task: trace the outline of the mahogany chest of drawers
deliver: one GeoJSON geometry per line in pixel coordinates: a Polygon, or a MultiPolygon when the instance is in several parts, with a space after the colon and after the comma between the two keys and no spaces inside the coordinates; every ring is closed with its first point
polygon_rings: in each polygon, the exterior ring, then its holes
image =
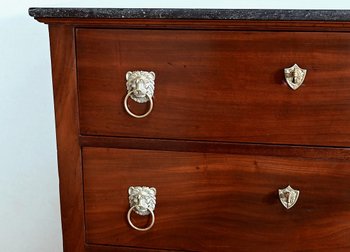
{"type": "Polygon", "coordinates": [[[350,11],[234,10],[87,9],[62,9],[32,8],[28,11],[39,21],[49,24],[55,106],[64,248],[66,252],[167,251],[350,251],[350,11]]]}

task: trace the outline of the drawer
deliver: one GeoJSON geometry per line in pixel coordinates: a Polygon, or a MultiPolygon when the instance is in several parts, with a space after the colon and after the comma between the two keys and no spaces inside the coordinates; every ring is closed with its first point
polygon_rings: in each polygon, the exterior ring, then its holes
{"type": "MultiPolygon", "coordinates": [[[[350,146],[350,33],[343,32],[269,32],[163,30],[113,29],[98,29],[78,28],[76,32],[77,67],[79,91],[80,127],[82,135],[125,136],[148,138],[179,139],[280,144],[291,144],[329,146],[350,146]],[[143,119],[135,119],[125,112],[123,102],[126,95],[126,72],[135,70],[154,71],[156,76],[153,112],[143,119]],[[293,90],[285,83],[284,68],[291,66],[295,63],[308,70],[304,82],[297,90],[293,90]]],[[[130,109],[135,113],[143,113],[148,109],[149,103],[139,104],[129,100],[130,109]]]]}
{"type": "MultiPolygon", "coordinates": [[[[84,147],[83,153],[84,195],[85,206],[86,238],[88,244],[97,244],[148,248],[201,251],[296,251],[301,248],[305,251],[346,251],[350,249],[350,182],[350,170],[349,163],[341,160],[304,159],[298,158],[200,153],[84,147]],[[127,213],[129,209],[128,192],[129,186],[151,186],[156,188],[155,224],[150,230],[143,232],[132,229],[127,221],[127,213]],[[300,191],[299,199],[291,209],[284,208],[279,199],[278,190],[289,185],[300,191]]],[[[135,213],[132,218],[134,224],[143,227],[151,217],[143,216],[139,218],[135,213]]]]}

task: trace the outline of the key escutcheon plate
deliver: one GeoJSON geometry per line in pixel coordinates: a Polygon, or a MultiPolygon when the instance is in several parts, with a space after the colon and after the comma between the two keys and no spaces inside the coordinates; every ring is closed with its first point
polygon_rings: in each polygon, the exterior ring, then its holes
{"type": "Polygon", "coordinates": [[[294,64],[293,66],[284,69],[284,73],[287,84],[294,90],[298,89],[303,83],[305,79],[307,71],[308,70],[300,68],[297,64],[294,64]]]}
{"type": "Polygon", "coordinates": [[[300,190],[293,189],[289,184],[286,188],[278,190],[279,197],[282,204],[286,209],[289,209],[293,207],[296,203],[299,197],[300,192],[298,191],[300,190]]]}

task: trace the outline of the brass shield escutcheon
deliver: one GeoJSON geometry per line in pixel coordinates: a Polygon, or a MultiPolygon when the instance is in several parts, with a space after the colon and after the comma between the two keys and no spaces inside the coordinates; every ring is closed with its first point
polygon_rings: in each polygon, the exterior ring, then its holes
{"type": "Polygon", "coordinates": [[[293,189],[289,184],[286,188],[278,190],[280,200],[283,206],[287,209],[289,209],[293,207],[297,201],[299,197],[300,191],[293,189]]]}
{"type": "Polygon", "coordinates": [[[307,72],[307,70],[305,69],[300,68],[297,64],[295,64],[291,67],[287,68],[284,69],[285,78],[287,82],[288,85],[294,90],[298,89],[303,83],[307,72]]]}

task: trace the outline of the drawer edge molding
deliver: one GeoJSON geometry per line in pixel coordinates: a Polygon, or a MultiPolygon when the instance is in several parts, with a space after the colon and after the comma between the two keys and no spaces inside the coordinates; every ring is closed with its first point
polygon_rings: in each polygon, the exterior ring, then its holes
{"type": "Polygon", "coordinates": [[[80,145],[83,147],[102,147],[117,148],[140,149],[156,150],[175,151],[203,152],[212,153],[245,154],[259,155],[278,156],[309,158],[328,159],[350,160],[350,148],[341,147],[288,145],[271,144],[251,143],[224,142],[206,141],[179,140],[163,139],[132,138],[126,137],[108,137],[86,136],[80,136],[80,145]]]}
{"type": "Polygon", "coordinates": [[[34,18],[39,22],[47,24],[57,24],[74,25],[76,28],[81,27],[89,27],[98,28],[102,27],[107,28],[129,28],[152,29],[171,29],[176,30],[180,29],[187,30],[244,30],[267,31],[265,30],[274,31],[317,31],[338,32],[342,31],[346,32],[350,31],[350,22],[332,21],[327,22],[317,21],[283,21],[239,20],[177,20],[136,19],[96,19],[56,18],[52,18],[38,17],[34,18]]]}
{"type": "MultiPolygon", "coordinates": [[[[146,251],[153,252],[175,252],[180,250],[155,249],[145,248],[127,247],[119,246],[115,246],[99,244],[85,244],[85,251],[88,252],[148,252],[146,251]]],[[[180,251],[185,251],[183,250],[182,250],[180,251]]]]}

